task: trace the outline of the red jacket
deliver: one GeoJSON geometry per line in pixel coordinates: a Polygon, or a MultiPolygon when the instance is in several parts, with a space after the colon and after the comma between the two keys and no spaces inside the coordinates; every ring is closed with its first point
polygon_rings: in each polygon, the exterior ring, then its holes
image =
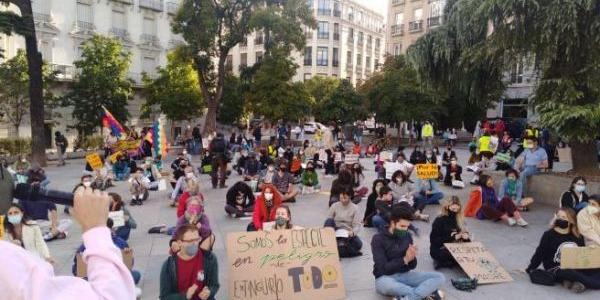
{"type": "Polygon", "coordinates": [[[263,222],[270,222],[275,221],[276,210],[282,203],[281,196],[277,190],[274,186],[269,184],[263,187],[263,192],[257,197],[256,202],[254,208],[252,220],[255,227],[258,230],[263,229],[263,222]],[[273,205],[268,213],[268,211],[265,203],[264,192],[265,188],[270,188],[273,193],[273,205]]]}

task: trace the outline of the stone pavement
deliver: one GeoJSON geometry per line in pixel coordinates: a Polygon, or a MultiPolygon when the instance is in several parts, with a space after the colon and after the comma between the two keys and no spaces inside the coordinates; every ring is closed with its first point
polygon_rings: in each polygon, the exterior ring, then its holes
{"type": "MultiPolygon", "coordinates": [[[[526,228],[512,227],[499,223],[467,219],[467,227],[476,240],[485,244],[514,279],[514,282],[481,286],[472,292],[461,292],[451,287],[450,278],[465,276],[458,270],[441,270],[448,279],[444,288],[448,299],[468,300],[473,299],[499,300],[514,299],[600,299],[600,291],[587,291],[580,295],[575,295],[559,286],[548,287],[531,284],[527,276],[519,270],[526,268],[543,232],[547,229],[554,207],[535,205],[532,210],[523,215],[530,225],[526,228]]],[[[143,290],[142,299],[158,299],[160,269],[167,256],[169,239],[167,235],[148,234],[147,230],[154,224],[175,224],[175,211],[168,206],[167,192],[152,192],[148,201],[142,206],[129,207],[138,224],[138,229],[132,231],[129,243],[134,250],[135,268],[143,273],[139,286],[143,290]]],[[[213,230],[217,238],[214,249],[219,261],[219,275],[221,286],[216,299],[228,299],[228,262],[224,243],[227,232],[244,231],[249,220],[232,219],[226,215],[223,209],[226,189],[211,190],[208,175],[202,175],[202,192],[206,200],[206,209],[213,230]]],[[[365,244],[362,257],[341,260],[348,300],[390,299],[378,295],[374,290],[373,264],[370,246],[370,240],[376,230],[367,227],[358,234],[365,244]]],[[[291,205],[293,223],[306,227],[322,225],[327,213],[328,196],[324,194],[302,195],[297,202],[291,205]]],[[[50,250],[56,261],[55,270],[59,275],[70,275],[74,252],[81,242],[81,233],[78,225],[74,224],[67,239],[49,243],[50,250]]],[[[66,167],[58,167],[52,166],[47,168],[52,188],[70,191],[78,181],[84,166],[83,160],[71,160],[66,167]]],[[[428,252],[430,224],[416,221],[416,225],[420,230],[421,236],[415,239],[419,250],[417,271],[433,271],[432,262],[428,252]]],[[[370,188],[375,175],[372,160],[360,160],[366,168],[366,179],[364,184],[370,188]]],[[[464,190],[452,190],[441,187],[446,195],[458,195],[464,203],[468,197],[468,188],[464,190]]],[[[120,193],[124,199],[128,199],[127,183],[120,182],[109,191],[120,193]]],[[[326,178],[320,173],[320,178],[324,191],[328,191],[331,185],[332,178],[326,178]]],[[[438,214],[439,206],[429,206],[425,212],[433,218],[438,214]]],[[[458,150],[460,164],[465,165],[467,154],[466,150],[458,150]]],[[[229,187],[240,178],[236,175],[232,175],[228,182],[229,187]]],[[[364,200],[359,206],[362,214],[366,204],[364,200]]],[[[470,174],[466,173],[465,179],[470,179],[470,174]]],[[[61,213],[61,217],[67,217],[61,213]]]]}

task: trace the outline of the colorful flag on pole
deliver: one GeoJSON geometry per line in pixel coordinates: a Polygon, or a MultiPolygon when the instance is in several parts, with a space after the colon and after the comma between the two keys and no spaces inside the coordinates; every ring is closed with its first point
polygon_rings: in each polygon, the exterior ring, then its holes
{"type": "Polygon", "coordinates": [[[164,158],[166,157],[168,149],[167,141],[167,137],[166,135],[162,118],[160,118],[154,122],[152,130],[153,146],[155,151],[155,155],[160,155],[164,158]]]}
{"type": "Polygon", "coordinates": [[[102,121],[103,127],[109,129],[112,134],[118,138],[120,138],[123,133],[125,132],[123,127],[122,126],[107,109],[103,106],[102,105],[103,110],[103,114],[102,121]]]}

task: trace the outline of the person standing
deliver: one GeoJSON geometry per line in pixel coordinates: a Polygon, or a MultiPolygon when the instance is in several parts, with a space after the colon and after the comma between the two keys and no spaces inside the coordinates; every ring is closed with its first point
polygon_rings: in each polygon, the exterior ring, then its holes
{"type": "Polygon", "coordinates": [[[253,130],[253,134],[255,141],[256,147],[260,147],[261,146],[262,134],[262,130],[260,122],[259,124],[256,124],[253,130]]]}
{"type": "Polygon", "coordinates": [[[193,143],[192,151],[191,151],[193,155],[200,155],[202,151],[202,137],[200,129],[198,126],[195,126],[192,131],[193,143]]]}
{"type": "Polygon", "coordinates": [[[68,146],[68,141],[60,131],[56,131],[55,134],[55,144],[57,148],[58,160],[59,160],[58,165],[59,166],[63,166],[66,164],[64,159],[64,155],[68,146]]]}
{"type": "Polygon", "coordinates": [[[210,153],[212,157],[212,165],[211,180],[213,189],[217,189],[217,183],[219,183],[219,188],[226,188],[225,181],[226,181],[227,159],[226,155],[227,149],[227,144],[222,133],[218,133],[216,137],[211,142],[209,149],[210,153]]]}
{"type": "Polygon", "coordinates": [[[423,146],[425,147],[426,144],[429,144],[430,147],[433,147],[434,130],[433,126],[430,121],[425,121],[425,123],[422,128],[422,131],[421,135],[423,139],[423,146]]]}

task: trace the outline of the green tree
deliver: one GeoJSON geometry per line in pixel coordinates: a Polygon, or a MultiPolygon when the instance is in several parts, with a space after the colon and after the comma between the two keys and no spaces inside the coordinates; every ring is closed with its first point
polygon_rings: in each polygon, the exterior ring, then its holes
{"type": "Polygon", "coordinates": [[[187,43],[187,52],[193,59],[195,68],[198,73],[200,87],[207,104],[204,131],[211,132],[216,129],[216,119],[219,106],[223,96],[226,73],[225,62],[232,48],[245,39],[248,34],[257,29],[270,29],[267,38],[267,51],[271,51],[270,43],[275,43],[279,45],[300,45],[299,34],[303,32],[299,25],[300,13],[308,11],[305,1],[299,0],[280,1],[266,0],[227,0],[223,1],[203,0],[184,0],[172,23],[172,28],[175,33],[181,34],[187,43]]]}
{"type": "Polygon", "coordinates": [[[245,100],[244,95],[246,87],[240,78],[232,74],[228,74],[225,79],[225,83],[223,97],[218,112],[218,121],[223,124],[234,124],[240,121],[244,115],[245,111],[245,100]]]}
{"type": "Polygon", "coordinates": [[[336,122],[344,124],[351,123],[357,120],[365,119],[367,115],[364,98],[357,92],[349,80],[343,79],[328,99],[327,99],[319,106],[319,110],[315,112],[315,118],[317,121],[325,123],[330,122],[336,122]]]}
{"type": "Polygon", "coordinates": [[[267,119],[273,121],[282,120],[298,120],[305,115],[310,106],[310,96],[306,91],[301,83],[293,83],[292,80],[298,66],[280,50],[264,58],[260,68],[259,68],[254,76],[250,89],[246,94],[246,98],[253,112],[263,116],[267,119]]]}
{"type": "MultiPolygon", "coordinates": [[[[29,80],[28,67],[26,55],[24,50],[19,49],[16,56],[0,64],[0,114],[13,126],[15,135],[19,136],[19,128],[23,120],[30,110],[29,87],[29,80]]],[[[48,88],[53,81],[55,76],[48,66],[44,66],[43,70],[44,76],[44,93],[46,100],[46,105],[53,104],[54,96],[48,88]]]]}
{"type": "Polygon", "coordinates": [[[328,100],[331,96],[340,83],[339,79],[334,77],[314,76],[308,80],[304,81],[304,86],[306,90],[312,98],[311,103],[313,103],[309,112],[310,116],[311,115],[320,110],[320,106],[328,100]]]}
{"type": "Polygon", "coordinates": [[[205,104],[199,89],[197,74],[192,65],[192,60],[180,55],[176,52],[172,52],[167,55],[167,65],[158,69],[158,77],[153,80],[145,75],[144,76],[145,94],[147,95],[145,104],[142,107],[142,116],[148,118],[158,107],[158,112],[164,113],[169,120],[176,121],[189,120],[201,115],[205,104]]]}
{"type": "Polygon", "coordinates": [[[129,114],[127,107],[127,101],[133,96],[132,81],[127,76],[130,60],[130,53],[125,53],[121,44],[115,39],[96,35],[84,43],[82,58],[74,63],[77,69],[78,75],[69,92],[65,96],[62,104],[73,107],[73,117],[78,121],[75,126],[81,138],[91,134],[101,126],[102,106],[106,107],[119,122],[123,123],[127,121],[129,114]]]}
{"type": "Polygon", "coordinates": [[[44,121],[45,117],[44,112],[43,86],[42,69],[42,57],[38,50],[32,9],[31,0],[0,0],[1,4],[12,4],[16,5],[20,12],[20,17],[10,12],[0,12],[0,30],[4,33],[8,34],[13,32],[24,37],[25,41],[29,78],[30,82],[29,87],[29,94],[30,104],[29,109],[31,124],[31,132],[32,140],[31,144],[32,160],[36,162],[42,166],[46,165],[44,126],[44,121]]]}

